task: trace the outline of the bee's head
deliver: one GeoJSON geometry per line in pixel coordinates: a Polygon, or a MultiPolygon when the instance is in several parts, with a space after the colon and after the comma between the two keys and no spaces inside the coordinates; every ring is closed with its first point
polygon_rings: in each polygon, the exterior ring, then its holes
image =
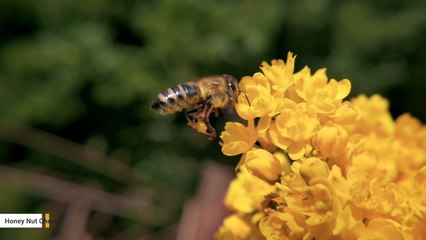
{"type": "Polygon", "coordinates": [[[238,100],[239,91],[238,84],[237,80],[233,77],[229,75],[225,75],[223,76],[227,79],[228,89],[229,94],[232,98],[232,102],[233,101],[237,102],[238,100]]]}

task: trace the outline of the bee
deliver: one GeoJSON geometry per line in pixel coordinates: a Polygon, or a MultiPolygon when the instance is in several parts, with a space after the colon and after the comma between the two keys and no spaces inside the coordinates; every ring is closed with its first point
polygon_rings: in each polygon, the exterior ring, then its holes
{"type": "Polygon", "coordinates": [[[211,141],[216,137],[216,130],[210,125],[210,115],[212,114],[217,118],[219,114],[218,110],[226,108],[235,105],[239,94],[238,82],[235,78],[229,75],[218,75],[216,76],[208,76],[195,81],[187,82],[168,89],[160,93],[151,105],[151,109],[156,111],[163,115],[172,114],[183,110],[187,110],[185,114],[189,125],[201,133],[206,134],[211,141]]]}

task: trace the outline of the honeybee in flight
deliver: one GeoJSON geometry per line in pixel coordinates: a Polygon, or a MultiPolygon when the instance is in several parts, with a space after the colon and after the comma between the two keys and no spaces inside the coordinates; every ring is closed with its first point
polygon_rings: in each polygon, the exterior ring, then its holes
{"type": "Polygon", "coordinates": [[[185,114],[189,125],[199,132],[208,136],[209,140],[213,140],[216,136],[216,130],[211,126],[209,118],[212,112],[216,118],[219,114],[218,110],[225,108],[228,106],[234,106],[238,98],[239,92],[238,83],[236,79],[229,75],[220,75],[216,76],[208,76],[195,81],[187,82],[168,89],[160,93],[152,104],[150,108],[164,115],[176,113],[185,109],[187,110],[185,114]]]}

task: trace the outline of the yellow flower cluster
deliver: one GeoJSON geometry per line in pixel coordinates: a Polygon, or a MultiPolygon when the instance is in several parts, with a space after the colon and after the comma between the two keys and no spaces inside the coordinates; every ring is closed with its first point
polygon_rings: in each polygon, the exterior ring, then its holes
{"type": "Polygon", "coordinates": [[[351,83],[346,79],[339,81],[328,79],[325,69],[321,69],[312,74],[308,66],[294,74],[295,57],[289,52],[287,61],[275,60],[270,63],[262,63],[261,72],[243,78],[239,85],[241,91],[236,109],[239,116],[247,121],[247,126],[237,122],[228,122],[221,136],[223,154],[230,156],[242,154],[237,175],[229,187],[224,204],[234,213],[226,219],[216,235],[218,239],[426,239],[426,127],[410,115],[405,113],[394,121],[388,110],[388,101],[377,95],[370,97],[360,96],[349,101],[342,100],[350,93],[351,83]]]}

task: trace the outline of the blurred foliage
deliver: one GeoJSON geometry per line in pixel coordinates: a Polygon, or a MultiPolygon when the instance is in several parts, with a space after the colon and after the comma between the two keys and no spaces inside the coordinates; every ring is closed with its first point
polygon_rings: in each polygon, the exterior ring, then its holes
{"type": "MultiPolygon", "coordinates": [[[[22,170],[25,176],[33,173],[51,176],[85,186],[91,186],[121,196],[129,194],[148,201],[158,216],[143,213],[144,217],[130,212],[108,213],[90,210],[89,233],[101,237],[121,236],[124,240],[143,236],[156,239],[160,238],[178,222],[183,203],[193,194],[202,163],[208,159],[236,164],[232,159],[222,157],[216,141],[210,142],[187,126],[183,114],[159,116],[149,110],[150,102],[165,88],[206,75],[228,73],[239,78],[257,71],[261,62],[283,57],[291,50],[298,56],[298,69],[308,64],[313,70],[327,66],[329,76],[336,79],[349,78],[353,84],[353,94],[378,92],[389,98],[394,115],[407,111],[426,121],[425,97],[426,81],[423,73],[426,62],[426,3],[422,1],[333,1],[321,0],[283,1],[212,1],[178,0],[144,1],[125,0],[121,1],[101,0],[78,1],[52,0],[35,1],[25,0],[0,0],[0,153],[2,166],[22,170]],[[121,163],[133,177],[123,178],[108,161],[90,161],[94,157],[85,155],[87,149],[110,156],[115,164],[121,163]]],[[[13,173],[11,178],[2,178],[0,206],[0,212],[54,212],[58,219],[66,214],[67,204],[49,196],[15,183],[13,173]]],[[[62,233],[59,227],[52,232],[27,231],[0,231],[1,238],[26,239],[30,236],[47,237],[62,233]]],[[[223,121],[218,123],[219,133],[223,121]]]]}

